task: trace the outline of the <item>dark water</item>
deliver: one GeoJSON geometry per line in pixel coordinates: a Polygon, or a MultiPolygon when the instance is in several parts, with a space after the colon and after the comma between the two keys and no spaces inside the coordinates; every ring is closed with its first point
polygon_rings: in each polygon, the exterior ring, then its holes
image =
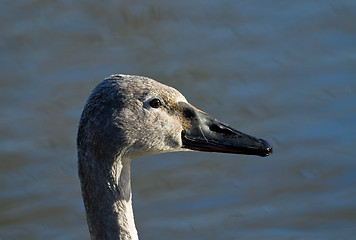
{"type": "Polygon", "coordinates": [[[42,1],[6,1],[1,2],[0,17],[0,239],[89,239],[77,174],[75,141],[77,124],[83,105],[90,91],[98,81],[115,72],[148,76],[179,89],[191,103],[245,132],[268,139],[274,147],[274,154],[266,158],[251,156],[199,153],[173,153],[135,159],[132,163],[135,218],[141,239],[216,239],[223,240],[246,239],[356,239],[356,2],[351,0],[335,1],[227,1],[42,1]]]}

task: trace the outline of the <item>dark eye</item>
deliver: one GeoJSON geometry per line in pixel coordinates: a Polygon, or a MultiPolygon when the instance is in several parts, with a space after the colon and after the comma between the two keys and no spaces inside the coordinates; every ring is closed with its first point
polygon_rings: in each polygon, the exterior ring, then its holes
{"type": "Polygon", "coordinates": [[[162,104],[160,100],[156,98],[150,101],[150,106],[153,108],[158,108],[162,106],[162,104]]]}

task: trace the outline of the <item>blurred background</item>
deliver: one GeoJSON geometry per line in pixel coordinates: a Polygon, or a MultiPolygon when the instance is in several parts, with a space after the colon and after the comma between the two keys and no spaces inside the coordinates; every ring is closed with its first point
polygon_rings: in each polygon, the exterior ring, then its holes
{"type": "Polygon", "coordinates": [[[89,239],[77,172],[76,145],[76,133],[79,118],[89,92],[99,81],[114,73],[136,74],[150,77],[180,90],[192,104],[244,132],[267,139],[274,146],[274,153],[267,157],[204,153],[174,153],[143,157],[132,161],[133,201],[136,223],[141,239],[216,239],[223,240],[246,239],[356,239],[356,107],[356,0],[325,1],[294,1],[272,0],[267,1],[199,0],[194,1],[134,0],[83,1],[3,0],[0,9],[0,239],[89,239]]]}

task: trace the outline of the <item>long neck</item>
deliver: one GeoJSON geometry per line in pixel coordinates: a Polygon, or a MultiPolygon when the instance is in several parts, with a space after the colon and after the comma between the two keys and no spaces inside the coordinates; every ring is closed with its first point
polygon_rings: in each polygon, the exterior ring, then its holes
{"type": "Polygon", "coordinates": [[[132,197],[130,179],[130,159],[124,159],[118,158],[114,161],[106,161],[103,159],[89,159],[87,154],[85,159],[79,159],[79,174],[81,182],[82,192],[91,239],[96,240],[100,239],[111,240],[139,240],[135,226],[131,201],[132,197]]]}

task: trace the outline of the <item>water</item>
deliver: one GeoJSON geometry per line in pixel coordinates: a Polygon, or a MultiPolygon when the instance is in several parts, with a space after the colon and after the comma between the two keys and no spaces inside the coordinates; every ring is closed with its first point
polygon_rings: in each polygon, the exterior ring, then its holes
{"type": "Polygon", "coordinates": [[[189,1],[109,1],[102,3],[95,1],[5,1],[0,10],[0,133],[0,239],[89,239],[77,174],[75,141],[77,124],[85,101],[91,89],[103,78],[114,73],[124,73],[148,76],[179,89],[191,103],[243,131],[268,140],[274,147],[274,154],[266,158],[221,154],[197,153],[173,153],[135,159],[132,163],[135,218],[141,239],[356,239],[356,163],[354,154],[356,143],[356,1],[189,1]]]}

